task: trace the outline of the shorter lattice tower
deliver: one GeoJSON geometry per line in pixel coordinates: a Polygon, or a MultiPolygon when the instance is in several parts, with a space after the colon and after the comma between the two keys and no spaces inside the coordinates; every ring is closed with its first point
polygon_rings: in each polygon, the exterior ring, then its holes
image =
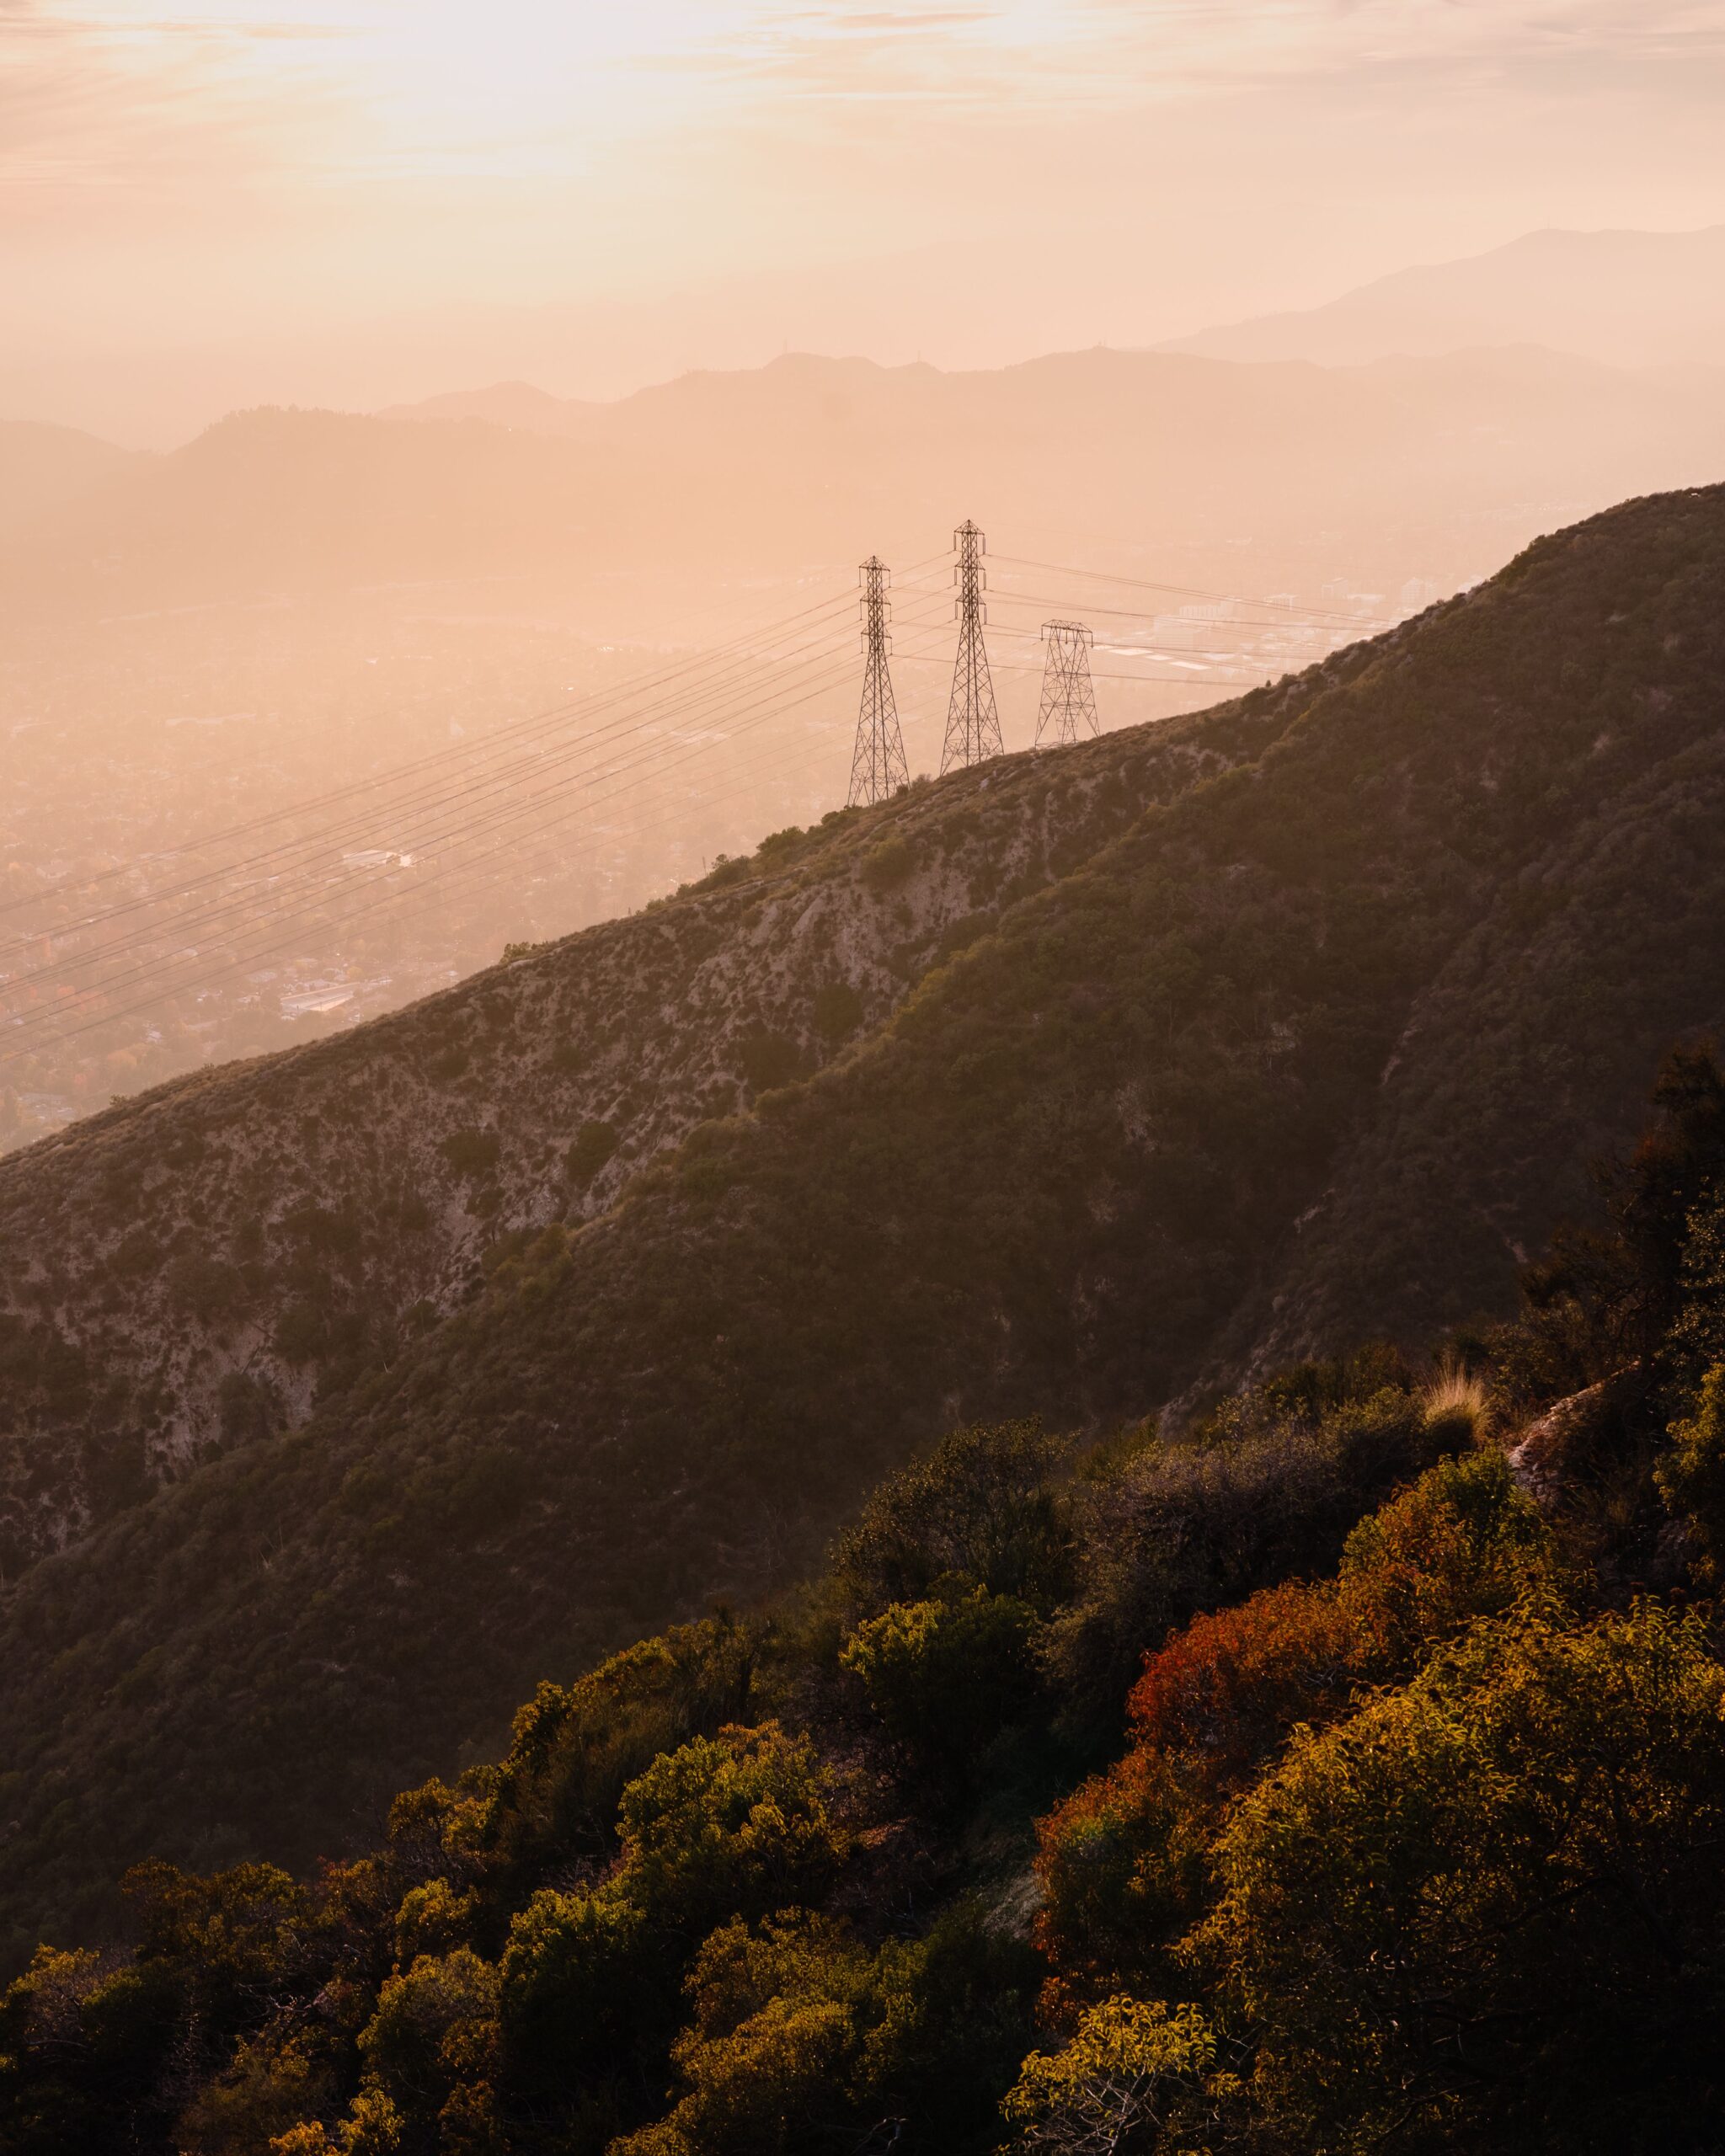
{"type": "Polygon", "coordinates": [[[948,722],[940,766],[942,775],[955,766],[973,765],[1004,753],[982,631],[987,616],[983,595],[987,580],[981,563],[986,539],[973,521],[968,520],[954,532],[954,547],[960,556],[953,574],[958,590],[954,610],[960,626],[948,722]]]}
{"type": "Polygon", "coordinates": [[[1043,633],[1047,652],[1035,742],[1040,746],[1047,737],[1058,744],[1076,744],[1085,728],[1092,737],[1100,733],[1089,660],[1093,634],[1083,623],[1052,620],[1044,624],[1043,633]]]}
{"type": "Polygon", "coordinates": [[[846,805],[863,805],[887,799],[908,783],[909,775],[889,668],[890,602],[886,595],[889,573],[878,558],[871,557],[859,569],[865,671],[846,805]]]}

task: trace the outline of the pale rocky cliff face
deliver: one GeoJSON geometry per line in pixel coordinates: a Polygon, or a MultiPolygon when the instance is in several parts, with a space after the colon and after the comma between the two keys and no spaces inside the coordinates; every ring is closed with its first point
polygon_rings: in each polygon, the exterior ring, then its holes
{"type": "Polygon", "coordinates": [[[1150,805],[1261,749],[1288,706],[1130,729],[1068,751],[1012,757],[852,814],[725,868],[670,902],[552,944],[340,1038],[174,1083],[0,1162],[0,1572],[8,1577],[221,1447],[272,1436],[393,1357],[399,1342],[458,1306],[494,1263],[548,1224],[590,1218],[613,1204],[629,1177],[703,1120],[745,1110],[757,1093],[820,1066],[883,1022],[922,979],[1017,898],[1078,866],[1150,805]]]}

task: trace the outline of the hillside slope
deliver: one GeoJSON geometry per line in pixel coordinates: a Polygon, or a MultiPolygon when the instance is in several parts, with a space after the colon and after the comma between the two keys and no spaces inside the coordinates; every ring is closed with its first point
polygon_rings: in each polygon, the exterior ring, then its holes
{"type": "Polygon", "coordinates": [[[648,1625],[800,1566],[879,1470],[959,1417],[1033,1411],[1106,1428],[1249,1358],[1263,1329],[1292,1353],[1510,1299],[1516,1246],[1535,1247],[1576,1190],[1585,1155],[1633,1131],[1648,1070],[1674,1033],[1725,1017],[1725,489],[1637,503],[1535,546],[1501,577],[1319,675],[1191,725],[1264,728],[1255,756],[1154,803],[1126,835],[1015,904],[826,1068],[694,1131],[599,1217],[512,1251],[477,1297],[289,1437],[238,1447],[25,1573],[9,1593],[1,1641],[5,1886],[14,1913],[74,1912],[111,1862],[142,1849],[302,1855],[350,1838],[391,1788],[497,1742],[505,1704],[648,1625]]]}
{"type": "Polygon", "coordinates": [[[0,1163],[0,1579],[228,1444],[282,1428],[477,1293],[485,1273],[523,1233],[605,1211],[630,1175],[699,1123],[822,1065],[849,1037],[877,1026],[932,964],[991,925],[1006,903],[1076,865],[1152,803],[1258,750],[1281,719],[1281,707],[1233,718],[1129,729],[1055,759],[1028,757],[774,841],[685,897],[547,946],[378,1023],[283,1055],[199,1075],[117,1107],[0,1163]]]}

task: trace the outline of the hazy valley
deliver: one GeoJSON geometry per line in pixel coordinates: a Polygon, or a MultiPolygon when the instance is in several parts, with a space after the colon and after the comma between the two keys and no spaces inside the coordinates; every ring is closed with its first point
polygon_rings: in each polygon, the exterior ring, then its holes
{"type": "Polygon", "coordinates": [[[979,375],[791,357],[752,374],[692,376],[611,405],[574,404],[517,388],[435,399],[414,419],[287,411],[238,414],[167,457],[125,456],[67,430],[14,428],[0,583],[13,622],[0,660],[13,782],[4,838],[6,1006],[22,1027],[0,1086],[0,1145],[14,1145],[175,1072],[341,1028],[469,972],[503,948],[628,911],[778,825],[809,824],[842,798],[856,685],[845,604],[859,533],[898,568],[900,691],[913,770],[936,767],[951,652],[943,550],[955,515],[973,513],[992,534],[990,636],[1010,746],[1031,738],[1048,616],[1091,621],[1108,723],[1157,719],[1290,670],[1489,573],[1530,537],[1626,494],[1710,477],[1719,465],[1722,407],[1712,376],[1621,371],[1529,348],[1329,369],[1095,351],[979,375]],[[555,747],[606,709],[636,712],[641,753],[601,785],[563,755],[557,818],[531,813],[542,782],[508,776],[522,840],[507,889],[472,872],[463,819],[421,814],[393,776],[403,764],[509,757],[515,732],[555,747]],[[288,848],[292,867],[322,841],[313,803],[333,787],[356,790],[356,808],[293,892],[259,880],[258,847],[288,848]],[[734,650],[730,698],[673,703],[651,688],[715,648],[734,650]],[[186,862],[203,881],[190,917],[174,896],[186,862]],[[103,923],[116,896],[132,910],[120,941],[103,923]]]}

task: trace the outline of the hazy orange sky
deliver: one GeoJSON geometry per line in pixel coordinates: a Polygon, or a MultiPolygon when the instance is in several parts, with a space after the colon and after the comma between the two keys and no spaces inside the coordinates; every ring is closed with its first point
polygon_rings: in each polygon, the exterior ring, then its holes
{"type": "MultiPolygon", "coordinates": [[[[191,0],[169,15],[145,0],[0,0],[0,327],[11,353],[83,356],[294,339],[414,308],[644,297],[739,275],[785,272],[950,242],[975,243],[996,295],[1011,293],[1023,328],[1009,358],[1055,342],[1144,340],[1263,307],[1310,302],[1381,270],[1489,247],[1540,225],[1690,227],[1725,219],[1725,0],[976,0],[895,6],[790,0],[191,0]]],[[[980,358],[1012,335],[979,317],[980,358]]]]}

